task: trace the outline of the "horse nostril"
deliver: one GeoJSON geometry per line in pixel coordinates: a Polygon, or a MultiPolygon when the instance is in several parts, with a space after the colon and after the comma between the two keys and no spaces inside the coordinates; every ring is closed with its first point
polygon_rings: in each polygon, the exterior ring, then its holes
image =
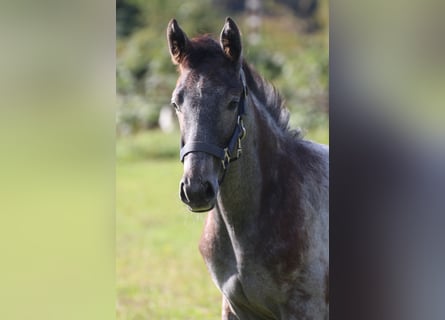
{"type": "Polygon", "coordinates": [[[215,191],[211,183],[209,182],[207,182],[203,185],[205,185],[205,193],[207,198],[210,199],[214,198],[215,196],[215,191]]]}
{"type": "Polygon", "coordinates": [[[190,200],[187,194],[185,188],[186,190],[184,182],[182,181],[180,185],[180,197],[183,202],[188,203],[190,202],[190,200]]]}
{"type": "Polygon", "coordinates": [[[180,187],[179,194],[181,200],[188,206],[189,210],[196,212],[203,212],[212,209],[215,203],[216,197],[218,191],[218,187],[208,181],[202,181],[199,177],[193,180],[190,178],[183,178],[180,183],[180,187]]]}

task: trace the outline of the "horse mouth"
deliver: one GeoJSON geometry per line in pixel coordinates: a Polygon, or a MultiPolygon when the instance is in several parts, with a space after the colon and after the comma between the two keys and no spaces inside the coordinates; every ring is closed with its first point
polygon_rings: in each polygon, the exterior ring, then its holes
{"type": "Polygon", "coordinates": [[[185,203],[187,207],[188,210],[195,213],[207,212],[213,209],[215,205],[215,200],[209,201],[201,201],[198,203],[199,202],[184,201],[183,199],[183,203],[185,203]]]}
{"type": "Polygon", "coordinates": [[[188,210],[195,213],[200,213],[207,212],[213,209],[215,205],[214,203],[204,207],[193,207],[189,205],[187,205],[188,210]]]}

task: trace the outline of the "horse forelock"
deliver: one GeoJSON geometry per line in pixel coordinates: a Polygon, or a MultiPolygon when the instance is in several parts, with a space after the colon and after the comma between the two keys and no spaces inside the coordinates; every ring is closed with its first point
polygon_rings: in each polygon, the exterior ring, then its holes
{"type": "Polygon", "coordinates": [[[227,58],[225,57],[221,47],[218,42],[208,35],[202,35],[191,39],[189,47],[186,53],[182,62],[181,61],[181,66],[193,69],[197,68],[201,65],[205,63],[212,63],[213,67],[219,64],[225,64],[229,62],[227,58]]]}

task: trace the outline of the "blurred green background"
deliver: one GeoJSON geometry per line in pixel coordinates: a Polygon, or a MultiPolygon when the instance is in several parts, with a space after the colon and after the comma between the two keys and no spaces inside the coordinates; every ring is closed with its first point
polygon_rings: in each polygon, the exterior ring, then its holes
{"type": "Polygon", "coordinates": [[[165,34],[167,22],[175,17],[189,37],[208,33],[218,38],[226,16],[234,18],[243,33],[244,56],[262,75],[276,86],[284,97],[291,114],[291,127],[301,127],[307,138],[328,144],[328,78],[329,64],[328,41],[329,10],[327,0],[273,1],[204,0],[200,1],[164,0],[118,0],[116,10],[116,87],[117,92],[116,125],[116,266],[117,301],[116,310],[118,319],[219,319],[221,296],[213,284],[197,249],[205,214],[190,214],[178,199],[178,187],[183,165],[178,161],[179,147],[179,135],[175,119],[169,108],[170,96],[177,78],[176,68],[172,65],[168,51],[165,34]]]}

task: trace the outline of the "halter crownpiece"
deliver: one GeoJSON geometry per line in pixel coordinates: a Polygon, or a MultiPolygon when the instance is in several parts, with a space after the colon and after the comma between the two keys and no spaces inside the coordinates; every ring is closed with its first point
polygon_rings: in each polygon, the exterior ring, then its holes
{"type": "Polygon", "coordinates": [[[238,106],[237,122],[233,133],[226,147],[225,148],[221,148],[215,145],[199,141],[193,141],[183,145],[181,141],[180,160],[182,163],[186,155],[195,152],[204,152],[214,156],[217,158],[221,159],[221,163],[224,171],[220,183],[222,183],[225,173],[230,163],[239,159],[242,153],[242,149],[241,140],[245,137],[246,133],[242,117],[245,112],[245,100],[248,94],[244,71],[241,68],[240,73],[240,79],[243,85],[243,89],[238,106]]]}

